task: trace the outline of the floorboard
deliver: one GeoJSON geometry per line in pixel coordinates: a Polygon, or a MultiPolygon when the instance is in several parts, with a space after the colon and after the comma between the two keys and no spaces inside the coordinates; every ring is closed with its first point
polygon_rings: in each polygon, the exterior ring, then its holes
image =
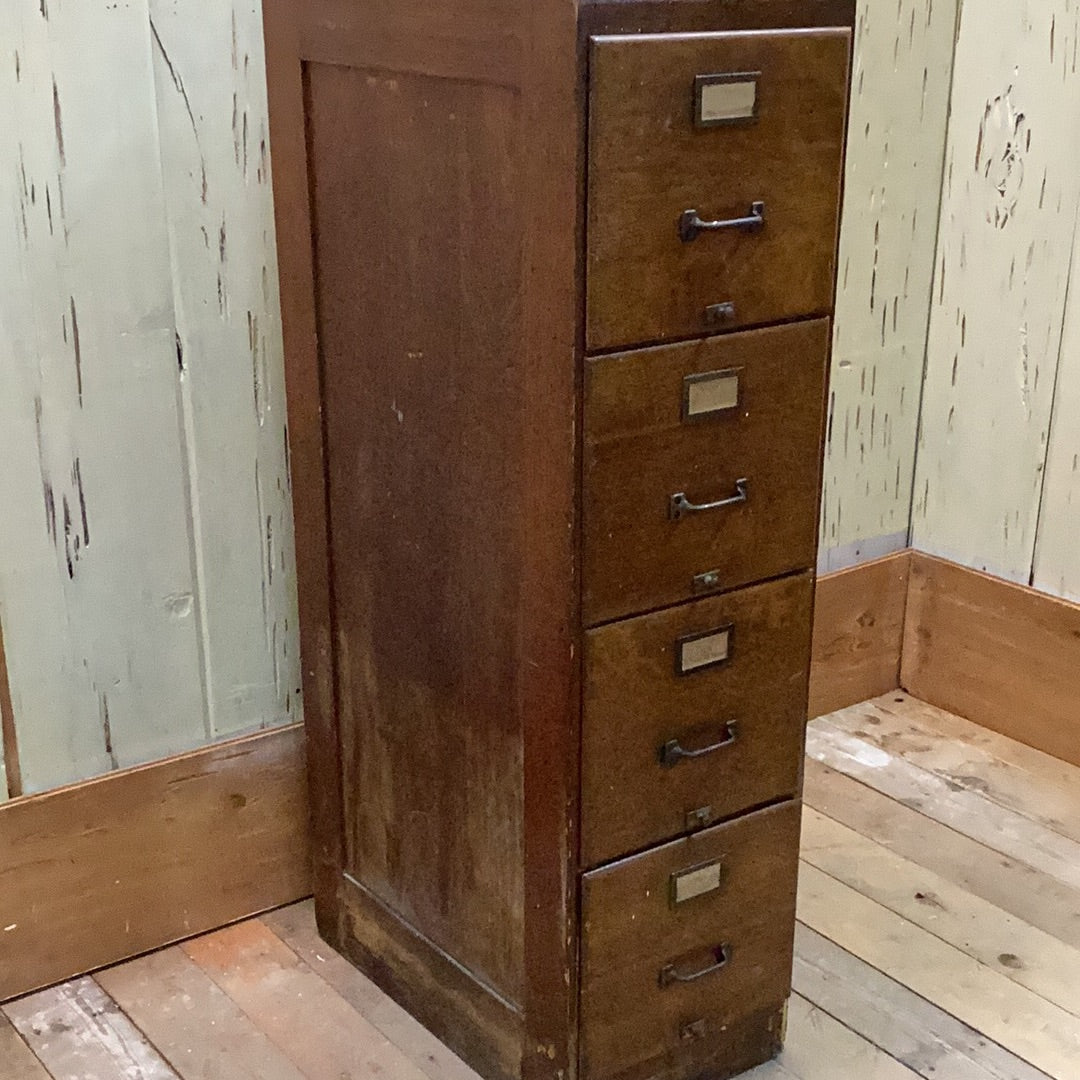
{"type": "Polygon", "coordinates": [[[392,1043],[307,965],[261,921],[242,923],[183,945],[186,953],[263,1031],[308,1080],[337,1080],[341,1078],[390,1076],[397,1080],[426,1080],[425,1075],[410,1057],[392,1043]]]}
{"type": "MultiPolygon", "coordinates": [[[[755,1080],[1080,1080],[1080,770],[902,694],[894,693],[817,720],[810,725],[794,983],[786,1047],[781,1057],[746,1075],[755,1080]]],[[[311,904],[304,902],[11,1003],[0,1010],[0,1080],[427,1080],[480,1080],[474,1072],[317,936],[311,904]]]]}
{"type": "Polygon", "coordinates": [[[1033,927],[915,863],[905,859],[808,807],[804,815],[802,849],[804,861],[994,970],[1076,1015],[1080,1010],[1080,993],[1076,990],[1080,972],[1080,951],[1033,927]]]}
{"type": "Polygon", "coordinates": [[[850,734],[828,717],[809,725],[807,747],[811,757],[876,788],[902,804],[922,812],[960,832],[1032,867],[1072,888],[1080,888],[1080,843],[1043,827],[1026,817],[996,804],[979,791],[964,787],[925,770],[900,756],[850,734]]]}
{"type": "Polygon", "coordinates": [[[183,1080],[305,1080],[304,1075],[271,1041],[265,1033],[179,948],[173,947],[98,974],[97,981],[149,1039],[183,1080]]]}
{"type": "Polygon", "coordinates": [[[268,914],[263,920],[299,957],[388,1039],[406,1054],[432,1080],[480,1080],[475,1072],[348,961],[328,947],[319,936],[315,923],[313,904],[308,901],[268,914]]]}
{"type": "Polygon", "coordinates": [[[830,721],[852,735],[899,756],[950,784],[977,794],[996,805],[1027,818],[1049,830],[1080,842],[1080,802],[1075,791],[1080,778],[1080,768],[911,698],[889,694],[866,705],[834,714],[830,721]]]}
{"type": "Polygon", "coordinates": [[[49,1076],[44,1067],[4,1014],[0,1012],[0,1080],[49,1080],[49,1076]]]}
{"type": "Polygon", "coordinates": [[[978,1030],[1025,1061],[1056,1077],[1076,1080],[1080,1075],[1080,1022],[1076,1017],[840,882],[804,862],[800,876],[798,919],[851,953],[978,1030]]]}
{"type": "Polygon", "coordinates": [[[850,1028],[929,1080],[1049,1080],[1046,1074],[1013,1055],[975,1030],[801,923],[796,928],[795,990],[823,1011],[841,1019],[850,1028]]]}
{"type": "Polygon", "coordinates": [[[47,989],[6,1005],[3,1011],[55,1080],[178,1080],[177,1075],[131,1021],[93,979],[86,977],[60,987],[47,989]]]}
{"type": "Polygon", "coordinates": [[[1080,948],[1080,891],[1065,885],[1022,862],[1002,855],[989,843],[981,843],[897,801],[863,783],[809,758],[806,763],[806,804],[906,858],[937,873],[966,890],[1076,948],[1080,948]]]}

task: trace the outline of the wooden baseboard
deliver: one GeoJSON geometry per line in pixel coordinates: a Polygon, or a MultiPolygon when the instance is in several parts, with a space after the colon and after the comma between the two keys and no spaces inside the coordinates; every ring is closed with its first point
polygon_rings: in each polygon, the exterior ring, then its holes
{"type": "Polygon", "coordinates": [[[908,589],[910,551],[903,551],[875,561],[820,577],[816,589],[813,653],[810,686],[810,717],[820,716],[895,690],[900,684],[901,653],[908,589]]]}
{"type": "Polygon", "coordinates": [[[1080,606],[916,551],[912,555],[908,613],[900,684],[914,696],[1071,763],[1080,765],[1080,606]]]}
{"type": "Polygon", "coordinates": [[[200,750],[187,755],[0,806],[0,1000],[11,998],[300,898],[311,892],[303,726],[297,725],[200,750]]]}

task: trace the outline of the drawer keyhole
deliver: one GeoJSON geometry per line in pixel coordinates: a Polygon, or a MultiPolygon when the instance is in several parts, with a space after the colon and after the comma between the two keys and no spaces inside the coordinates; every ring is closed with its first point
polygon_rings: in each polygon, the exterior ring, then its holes
{"type": "Polygon", "coordinates": [[[696,1042],[701,1041],[707,1037],[707,1024],[706,1020],[702,1019],[697,1021],[683,1025],[680,1029],[679,1037],[681,1042],[696,1042]]]}

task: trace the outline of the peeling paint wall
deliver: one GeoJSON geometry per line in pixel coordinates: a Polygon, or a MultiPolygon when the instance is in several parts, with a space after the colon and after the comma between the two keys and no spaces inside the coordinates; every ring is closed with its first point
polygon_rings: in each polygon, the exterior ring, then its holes
{"type": "Polygon", "coordinates": [[[964,0],[957,52],[913,512],[913,539],[918,548],[1006,578],[1074,596],[1080,589],[1080,552],[1076,552],[1075,474],[1080,368],[1073,354],[1080,345],[1080,315],[1073,304],[1067,354],[1058,375],[1080,193],[1080,5],[1074,0],[1032,0],[1004,5],[996,0],[964,0]]]}
{"type": "Polygon", "coordinates": [[[296,719],[299,710],[294,567],[259,5],[209,0],[140,0],[122,6],[103,0],[6,0],[0,7],[0,415],[0,606],[24,790],[34,792],[195,747],[228,735],[296,719]]]}
{"type": "Polygon", "coordinates": [[[937,231],[958,0],[862,0],[858,8],[831,391],[826,449],[822,530],[822,570],[833,570],[907,547],[917,429],[937,231]]]}
{"type": "MultiPolygon", "coordinates": [[[[1040,590],[1080,602],[1080,277],[1080,234],[1078,230],[1074,243],[1069,294],[1065,317],[1062,347],[1052,419],[1044,489],[1042,496],[1034,565],[1031,583],[1040,590]]],[[[1074,151],[1080,159],[1080,146],[1074,151]]]]}

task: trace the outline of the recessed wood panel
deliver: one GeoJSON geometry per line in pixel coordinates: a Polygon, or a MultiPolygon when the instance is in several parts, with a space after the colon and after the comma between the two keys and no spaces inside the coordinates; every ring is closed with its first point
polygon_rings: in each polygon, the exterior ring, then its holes
{"type": "Polygon", "coordinates": [[[521,234],[514,130],[520,101],[511,90],[483,84],[311,64],[307,70],[309,142],[327,447],[346,840],[345,870],[366,890],[503,996],[519,1002],[522,994],[522,735],[515,705],[522,686],[516,609],[523,554],[519,525],[528,485],[519,367],[521,234]]]}

